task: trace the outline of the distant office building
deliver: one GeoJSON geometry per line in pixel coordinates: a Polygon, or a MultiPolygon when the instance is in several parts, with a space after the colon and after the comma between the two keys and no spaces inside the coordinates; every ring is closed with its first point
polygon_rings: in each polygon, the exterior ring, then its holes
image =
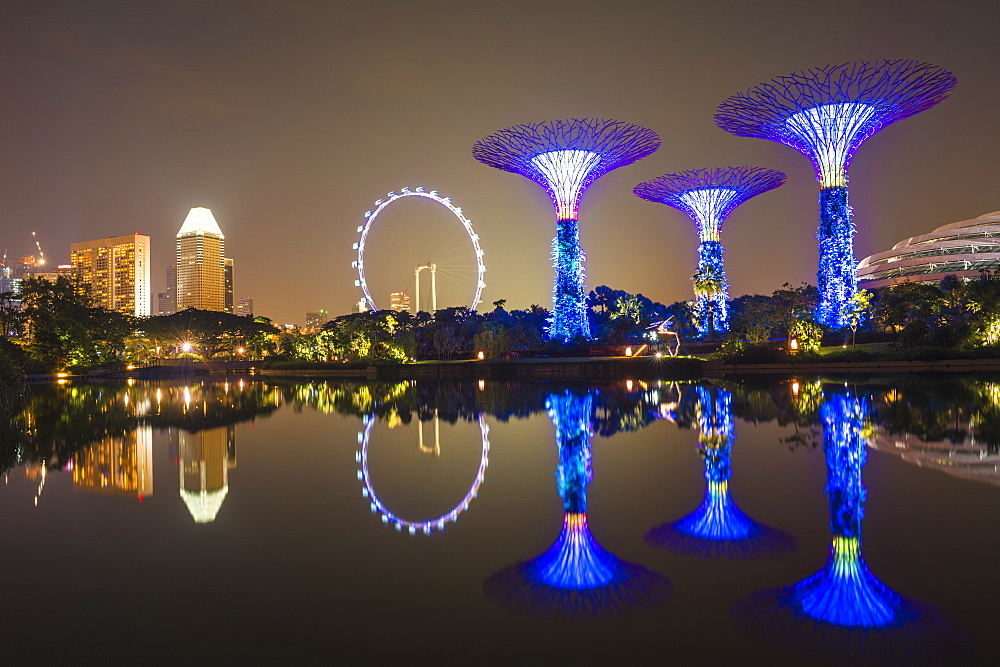
{"type": "Polygon", "coordinates": [[[224,258],[225,302],[225,312],[230,313],[234,313],[234,260],[230,258],[224,258]]]}
{"type": "Polygon", "coordinates": [[[410,298],[404,290],[403,292],[395,292],[390,294],[390,310],[399,311],[411,312],[410,298]]]}
{"type": "Polygon", "coordinates": [[[327,310],[320,310],[319,311],[309,312],[305,313],[306,323],[305,329],[310,332],[315,332],[320,330],[329,320],[329,315],[327,310]]]}
{"type": "Polygon", "coordinates": [[[891,250],[875,254],[861,260],[858,267],[858,288],[878,288],[905,282],[937,283],[947,275],[954,275],[964,280],[977,279],[982,272],[992,272],[1000,269],[1000,210],[971,219],[944,225],[928,233],[908,238],[896,244],[891,250]]]}
{"type": "Polygon", "coordinates": [[[189,307],[214,311],[226,311],[226,291],[224,237],[210,209],[197,207],[191,209],[177,235],[176,308],[179,312],[189,307]]]}
{"type": "Polygon", "coordinates": [[[166,270],[166,291],[157,294],[157,315],[169,315],[176,312],[176,265],[169,265],[166,270]]]}
{"type": "Polygon", "coordinates": [[[353,308],[353,312],[357,313],[361,313],[368,312],[369,310],[368,304],[366,299],[362,299],[355,303],[353,308]]]}
{"type": "Polygon", "coordinates": [[[74,277],[81,285],[88,286],[90,294],[97,306],[137,316],[149,316],[151,311],[150,268],[150,237],[136,234],[71,244],[70,260],[74,277]]]}
{"type": "Polygon", "coordinates": [[[111,435],[95,444],[89,445],[78,451],[73,458],[73,485],[75,489],[115,495],[137,496],[140,500],[153,494],[152,426],[142,426],[124,435],[111,435]]]}
{"type": "Polygon", "coordinates": [[[241,298],[236,302],[235,313],[236,315],[245,316],[253,316],[253,298],[241,298]]]}

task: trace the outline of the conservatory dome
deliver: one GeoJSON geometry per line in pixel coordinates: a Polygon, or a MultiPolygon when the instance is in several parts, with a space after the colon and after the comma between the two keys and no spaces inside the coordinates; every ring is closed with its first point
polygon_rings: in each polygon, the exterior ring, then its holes
{"type": "Polygon", "coordinates": [[[1000,269],[1000,210],[976,218],[942,226],[929,233],[908,238],[896,244],[891,250],[866,257],[858,265],[858,288],[878,288],[905,282],[938,282],[947,275],[954,275],[964,279],[978,278],[982,272],[1000,269]]]}

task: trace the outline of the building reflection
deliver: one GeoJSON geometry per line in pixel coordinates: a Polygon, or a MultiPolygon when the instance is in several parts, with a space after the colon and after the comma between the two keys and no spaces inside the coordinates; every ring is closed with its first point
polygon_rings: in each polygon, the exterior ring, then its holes
{"type": "Polygon", "coordinates": [[[741,511],[730,495],[729,482],[732,474],[731,459],[734,430],[732,407],[732,392],[718,387],[694,386],[686,391],[688,401],[693,400],[698,432],[698,451],[704,462],[706,484],[704,498],[700,506],[692,513],[678,521],[656,527],[646,534],[647,543],[705,557],[750,557],[768,553],[788,552],[795,548],[795,541],[791,536],[758,523],[741,511]]]}
{"type": "Polygon", "coordinates": [[[206,523],[214,521],[228,493],[228,470],[235,461],[235,427],[231,425],[193,432],[181,429],[176,431],[180,484],[180,495],[196,523],[206,523]]]}
{"type": "Polygon", "coordinates": [[[129,432],[105,438],[97,443],[85,446],[74,454],[72,469],[73,485],[75,490],[125,496],[134,496],[141,500],[153,494],[152,427],[141,426],[129,432]]]}
{"type": "Polygon", "coordinates": [[[626,615],[664,602],[672,591],[669,580],[640,566],[622,561],[599,544],[591,533],[587,518],[587,488],[592,479],[591,447],[593,398],[590,392],[580,397],[567,390],[549,395],[547,402],[548,413],[555,426],[559,460],[556,475],[558,492],[563,502],[564,515],[562,529],[556,542],[537,558],[505,569],[487,579],[484,588],[487,596],[519,612],[568,617],[612,617],[626,615]]]}

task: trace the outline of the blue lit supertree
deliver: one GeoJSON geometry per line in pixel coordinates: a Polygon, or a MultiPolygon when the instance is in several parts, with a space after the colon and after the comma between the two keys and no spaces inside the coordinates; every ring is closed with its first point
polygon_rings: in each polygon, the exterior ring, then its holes
{"type": "Polygon", "coordinates": [[[887,125],[930,108],[945,99],[956,83],[955,76],[939,67],[913,60],[886,60],[873,62],[851,62],[806,70],[779,77],[729,98],[717,110],[715,120],[721,128],[736,135],[768,139],[793,147],[811,158],[820,185],[819,264],[817,276],[819,292],[817,321],[832,328],[841,328],[847,325],[846,307],[857,290],[856,264],[853,252],[854,225],[848,199],[848,167],[855,151],[868,138],[887,125]]]}
{"type": "Polygon", "coordinates": [[[735,208],[749,199],[784,184],[786,177],[779,171],[756,167],[725,167],[721,168],[709,168],[664,175],[638,185],[632,190],[635,195],[647,200],[666,204],[680,210],[690,216],[697,226],[699,238],[697,271],[694,276],[695,284],[697,325],[700,332],[729,331],[727,310],[728,288],[723,265],[723,248],[720,237],[723,222],[735,208]]]}
{"type": "Polygon", "coordinates": [[[793,550],[796,543],[791,536],[757,523],[738,508],[730,496],[729,481],[731,474],[731,452],[733,439],[732,393],[726,389],[697,386],[689,389],[688,395],[693,396],[699,432],[699,451],[705,462],[706,487],[704,500],[694,512],[680,520],[654,528],[647,533],[646,540],[656,546],[662,546],[702,556],[750,557],[768,552],[777,553],[793,550]]]}
{"type": "Polygon", "coordinates": [[[489,596],[518,611],[574,617],[621,616],[665,601],[671,590],[669,580],[644,568],[621,560],[601,547],[590,532],[587,520],[587,487],[591,480],[592,395],[577,396],[568,391],[549,395],[546,406],[556,429],[559,460],[556,476],[558,492],[563,501],[564,517],[561,533],[555,543],[537,558],[503,570],[489,578],[484,586],[489,596]]]}
{"type": "Polygon", "coordinates": [[[582,196],[593,181],[608,172],[647,156],[659,148],[660,142],[655,132],[644,127],[608,119],[569,119],[517,125],[495,132],[473,145],[473,157],[491,167],[520,174],[543,186],[552,200],[556,214],[556,234],[552,246],[552,256],[555,273],[552,316],[547,337],[565,342],[580,336],[587,338],[591,336],[587,314],[584,264],[585,256],[580,246],[578,212],[582,196]]]}

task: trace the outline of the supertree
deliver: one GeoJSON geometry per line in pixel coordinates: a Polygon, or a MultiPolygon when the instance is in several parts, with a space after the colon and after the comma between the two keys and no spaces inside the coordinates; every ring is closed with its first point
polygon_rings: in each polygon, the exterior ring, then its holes
{"type": "Polygon", "coordinates": [[[659,137],[652,130],[636,125],[608,119],[569,119],[517,125],[495,132],[473,145],[473,157],[491,167],[520,174],[543,186],[552,200],[556,214],[556,235],[552,244],[552,257],[555,273],[552,316],[547,337],[565,342],[577,337],[591,337],[587,314],[584,264],[585,255],[580,247],[578,213],[580,201],[587,188],[598,178],[608,172],[636,161],[656,151],[660,144],[659,137]]]}
{"type": "Polygon", "coordinates": [[[765,168],[739,167],[707,168],[664,175],[638,185],[632,191],[640,198],[669,205],[689,215],[697,226],[699,238],[697,271],[694,276],[696,300],[695,307],[699,332],[708,334],[729,329],[727,312],[728,286],[723,266],[724,251],[720,238],[723,223],[733,210],[748,199],[783,185],[787,177],[781,172],[765,168]]]}
{"type": "Polygon", "coordinates": [[[848,167],[855,151],[868,138],[887,125],[925,110],[944,100],[956,83],[954,75],[939,67],[913,60],[885,60],[872,62],[851,62],[806,70],[779,77],[729,98],[718,109],[714,119],[721,128],[736,135],[768,139],[793,147],[810,158],[820,184],[819,265],[817,276],[820,297],[817,309],[817,321],[827,326],[840,329],[846,325],[848,303],[857,290],[856,264],[853,252],[854,225],[848,199],[848,167]]]}
{"type": "Polygon", "coordinates": [[[698,448],[705,464],[706,487],[704,500],[695,511],[678,521],[654,528],[646,534],[646,540],[651,544],[703,556],[750,557],[766,553],[778,553],[790,551],[796,546],[792,536],[759,524],[740,510],[730,496],[731,454],[733,439],[732,393],[726,389],[697,386],[686,392],[689,401],[693,398],[699,431],[698,448]]]}
{"type": "Polygon", "coordinates": [[[535,559],[507,568],[491,576],[483,586],[488,596],[518,611],[568,617],[598,617],[621,616],[665,601],[671,590],[669,580],[644,568],[621,560],[601,547],[590,532],[587,520],[587,487],[591,480],[592,395],[577,396],[568,391],[549,395],[546,405],[555,426],[559,457],[556,479],[564,510],[563,526],[559,537],[549,549],[535,559]]]}

